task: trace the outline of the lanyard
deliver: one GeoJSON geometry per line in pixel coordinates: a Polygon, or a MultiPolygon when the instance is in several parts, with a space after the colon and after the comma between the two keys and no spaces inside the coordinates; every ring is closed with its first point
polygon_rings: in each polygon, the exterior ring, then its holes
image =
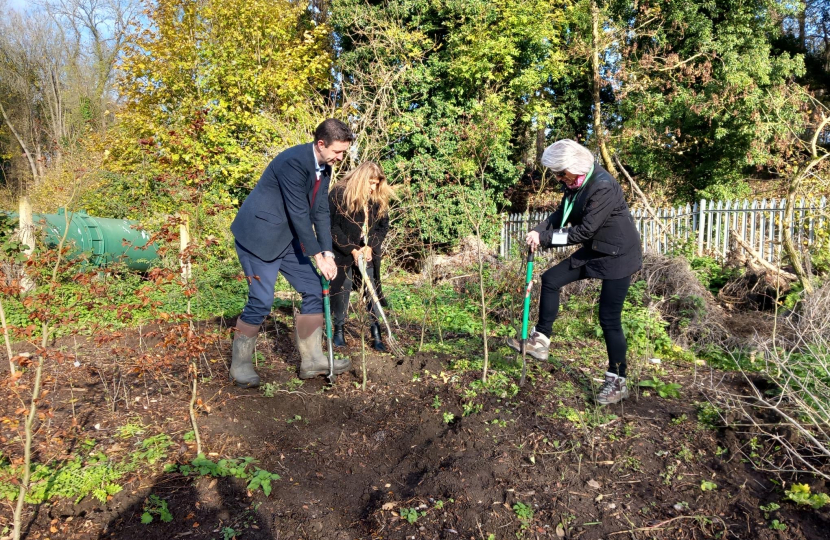
{"type": "Polygon", "coordinates": [[[588,182],[594,170],[593,164],[587,175],[585,180],[578,190],[570,197],[564,198],[562,203],[563,207],[563,217],[562,222],[560,227],[565,227],[569,216],[573,208],[573,206],[582,189],[583,189],[588,182]]]}

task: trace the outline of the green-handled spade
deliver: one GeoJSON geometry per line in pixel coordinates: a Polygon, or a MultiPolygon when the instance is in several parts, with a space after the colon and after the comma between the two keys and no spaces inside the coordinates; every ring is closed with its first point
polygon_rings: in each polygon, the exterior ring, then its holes
{"type": "Polygon", "coordinates": [[[531,297],[532,282],[534,259],[534,253],[532,248],[528,248],[526,279],[526,286],[524,299],[522,323],[521,343],[522,365],[522,371],[520,381],[520,386],[525,385],[526,375],[526,346],[528,335],[528,327],[531,297]]]}
{"type": "Polygon", "coordinates": [[[324,277],[322,279],[323,297],[325,320],[325,330],[327,341],[328,350],[329,370],[328,379],[330,384],[334,384],[336,376],[334,373],[334,358],[332,342],[333,333],[330,300],[330,281],[324,277]]]}

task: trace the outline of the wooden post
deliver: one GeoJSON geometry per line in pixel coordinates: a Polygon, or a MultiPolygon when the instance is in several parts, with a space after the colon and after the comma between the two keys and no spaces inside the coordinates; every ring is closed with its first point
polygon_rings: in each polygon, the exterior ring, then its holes
{"type": "MultiPolygon", "coordinates": [[[[32,207],[28,196],[25,195],[20,198],[19,205],[18,232],[18,237],[21,243],[28,247],[23,252],[27,257],[31,257],[35,246],[35,240],[33,214],[32,207]]],[[[35,288],[35,282],[26,275],[25,271],[21,270],[21,292],[27,292],[35,288]]]]}
{"type": "Polygon", "coordinates": [[[180,260],[182,280],[186,283],[191,279],[192,275],[191,261],[183,255],[190,243],[189,220],[189,215],[183,213],[179,215],[182,220],[180,224],[180,260]]]}

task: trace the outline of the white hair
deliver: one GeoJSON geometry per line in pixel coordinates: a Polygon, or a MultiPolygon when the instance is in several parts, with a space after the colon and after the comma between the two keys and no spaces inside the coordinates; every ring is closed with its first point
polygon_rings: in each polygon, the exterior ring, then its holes
{"type": "Polygon", "coordinates": [[[594,163],[594,156],[588,149],[576,142],[570,139],[562,139],[549,146],[545,149],[541,159],[541,164],[555,172],[567,171],[577,175],[588,174],[594,163]]]}

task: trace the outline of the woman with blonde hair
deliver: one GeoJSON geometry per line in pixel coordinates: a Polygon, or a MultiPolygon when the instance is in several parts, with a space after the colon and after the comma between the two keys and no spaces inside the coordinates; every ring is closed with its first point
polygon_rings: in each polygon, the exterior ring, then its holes
{"type": "MultiPolygon", "coordinates": [[[[335,263],[338,267],[338,274],[331,282],[331,295],[334,330],[333,343],[339,347],[345,346],[344,327],[353,282],[360,279],[358,260],[361,254],[366,262],[367,273],[374,286],[382,305],[387,305],[382,293],[380,276],[381,262],[381,247],[389,228],[388,214],[390,201],[394,194],[393,188],[388,184],[382,168],[374,162],[365,162],[345,175],[329,193],[329,203],[335,263]]],[[[374,318],[371,330],[373,348],[380,351],[386,350],[381,338],[380,326],[374,313],[371,298],[367,296],[366,303],[374,318]]]]}

